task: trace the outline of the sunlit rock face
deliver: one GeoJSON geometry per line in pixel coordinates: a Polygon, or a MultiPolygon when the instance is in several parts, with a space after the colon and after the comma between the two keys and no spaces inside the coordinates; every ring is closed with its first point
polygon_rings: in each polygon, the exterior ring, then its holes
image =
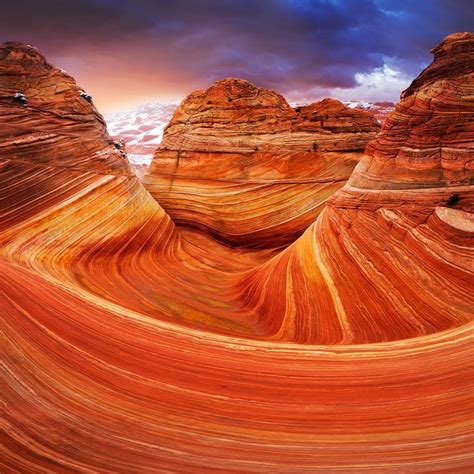
{"type": "Polygon", "coordinates": [[[61,70],[50,65],[36,48],[19,43],[3,43],[0,48],[0,115],[2,119],[0,130],[1,151],[0,160],[0,251],[15,260],[46,265],[50,260],[59,259],[69,262],[79,253],[99,247],[108,239],[117,239],[146,226],[150,230],[163,225],[172,229],[172,224],[163,211],[144,189],[131,169],[125,154],[109,136],[102,118],[93,105],[93,99],[75,83],[74,79],[61,70]],[[15,99],[16,94],[23,94],[23,103],[15,99]]]}
{"type": "Polygon", "coordinates": [[[0,48],[1,100],[2,125],[1,129],[2,151],[1,159],[21,160],[30,165],[42,165],[55,166],[67,170],[85,170],[96,173],[122,175],[131,174],[129,164],[125,157],[118,153],[107,133],[102,117],[93,106],[92,98],[86,99],[87,93],[77,86],[74,79],[61,70],[49,65],[37,49],[21,43],[4,43],[0,48]],[[15,94],[22,94],[26,100],[24,104],[15,100],[15,94]]]}
{"type": "MultiPolygon", "coordinates": [[[[136,179],[120,150],[111,143],[100,117],[69,76],[47,64],[38,51],[26,45],[8,44],[0,46],[0,163],[0,323],[2,331],[2,469],[6,472],[249,472],[254,473],[407,472],[470,472],[473,462],[471,419],[474,388],[474,362],[472,313],[473,195],[468,179],[472,177],[474,34],[450,36],[435,51],[435,62],[412,84],[345,186],[334,195],[312,225],[290,247],[260,249],[228,246],[211,237],[208,226],[192,229],[176,225],[136,179]]],[[[312,128],[311,118],[341,107],[331,100],[289,113],[299,117],[290,127],[312,128]]],[[[344,129],[339,121],[325,126],[344,129]]]]}
{"type": "Polygon", "coordinates": [[[269,247],[287,244],[300,235],[317,216],[330,196],[346,182],[369,140],[375,136],[380,127],[371,114],[344,106],[341,102],[331,99],[293,109],[282,96],[272,91],[255,87],[247,81],[229,78],[215,83],[208,89],[195,91],[186,98],[177,110],[165,131],[162,143],[156,152],[144,181],[145,186],[176,222],[184,226],[202,229],[227,243],[240,246],[269,247]]]}
{"type": "MultiPolygon", "coordinates": [[[[432,50],[436,60],[401,94],[401,100],[393,113],[389,116],[381,134],[369,146],[367,156],[359,166],[351,179],[350,184],[359,188],[392,190],[421,189],[421,195],[433,192],[433,203],[441,204],[450,187],[459,185],[464,186],[472,184],[474,153],[472,144],[474,104],[473,91],[473,41],[471,33],[449,35],[444,42],[432,50]],[[424,191],[423,188],[437,188],[424,191]]],[[[462,187],[459,191],[463,192],[471,189],[462,187]]]]}
{"type": "Polygon", "coordinates": [[[242,281],[242,291],[246,299],[283,338],[289,337],[300,342],[333,343],[369,343],[421,336],[461,325],[471,320],[473,304],[472,293],[473,222],[472,215],[474,197],[472,188],[474,155],[474,102],[473,97],[474,42],[472,34],[451,35],[434,50],[435,60],[402,95],[402,99],[376,139],[369,144],[366,155],[355,169],[347,185],[333,197],[315,223],[291,246],[268,263],[250,272],[242,281]],[[267,282],[266,290],[261,284],[267,282]]]}

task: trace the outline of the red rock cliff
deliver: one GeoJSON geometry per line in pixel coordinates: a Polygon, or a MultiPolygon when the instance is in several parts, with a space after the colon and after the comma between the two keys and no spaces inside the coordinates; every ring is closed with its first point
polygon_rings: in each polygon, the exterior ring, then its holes
{"type": "Polygon", "coordinates": [[[116,237],[149,223],[150,228],[166,221],[164,212],[143,188],[132,171],[124,153],[116,147],[107,132],[105,123],[93,104],[92,98],[75,83],[74,79],[61,70],[50,65],[36,48],[20,43],[5,43],[0,46],[0,140],[1,146],[0,167],[0,244],[3,250],[18,259],[29,259],[29,249],[35,256],[39,249],[52,260],[61,247],[69,249],[61,255],[68,259],[85,247],[97,245],[110,234],[116,237]],[[141,208],[138,214],[134,208],[141,208]]]}

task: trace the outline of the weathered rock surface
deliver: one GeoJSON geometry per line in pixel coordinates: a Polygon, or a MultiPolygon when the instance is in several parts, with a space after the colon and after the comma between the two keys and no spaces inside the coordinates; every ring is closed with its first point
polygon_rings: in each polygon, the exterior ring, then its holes
{"type": "Polygon", "coordinates": [[[2,126],[0,130],[2,145],[2,159],[20,160],[31,165],[47,165],[69,170],[85,170],[103,174],[127,175],[132,173],[126,158],[116,151],[105,127],[104,122],[91,102],[80,96],[84,91],[76,85],[74,80],[63,71],[48,64],[43,56],[35,48],[19,43],[4,43],[0,50],[1,95],[0,99],[2,126]],[[18,92],[26,97],[27,106],[17,103],[14,98],[18,92]]]}
{"type": "Polygon", "coordinates": [[[145,186],[177,223],[184,226],[204,229],[224,241],[235,245],[269,247],[286,244],[292,241],[313,222],[330,196],[345,183],[368,142],[379,131],[379,125],[369,113],[348,108],[338,101],[330,99],[306,106],[293,109],[282,96],[272,91],[258,88],[244,80],[228,78],[215,83],[208,89],[195,91],[187,97],[176,111],[164,134],[163,140],[144,179],[145,186]]]}
{"type": "Polygon", "coordinates": [[[0,245],[4,253],[11,255],[15,260],[28,262],[37,257],[43,264],[58,257],[68,263],[87,247],[96,245],[112,236],[117,239],[143,227],[173,227],[168,217],[142,186],[133,172],[123,151],[118,149],[108,134],[102,118],[87,95],[65,72],[50,65],[36,48],[19,43],[4,43],[0,48],[0,245]],[[27,106],[14,100],[16,93],[24,94],[27,106]]]}
{"type": "Polygon", "coordinates": [[[472,182],[474,175],[474,34],[451,35],[434,50],[435,60],[402,95],[402,99],[376,139],[368,145],[366,155],[359,163],[346,186],[334,196],[316,222],[291,246],[268,263],[250,272],[242,281],[242,293],[249,305],[261,314],[261,321],[282,337],[302,342],[363,343],[421,336],[468,323],[472,318],[473,246],[474,228],[472,215],[474,203],[472,182]]]}
{"type": "Polygon", "coordinates": [[[473,463],[471,411],[474,391],[474,334],[472,320],[473,195],[470,181],[473,145],[473,62],[460,68],[458,39],[472,52],[473,34],[446,39],[445,69],[410,88],[344,188],[336,193],[311,227],[286,250],[233,248],[212,239],[207,233],[176,227],[138,181],[106,133],[99,115],[68,76],[48,65],[37,51],[24,45],[3,45],[0,49],[0,147],[2,152],[0,175],[0,306],[2,337],[2,470],[6,472],[310,472],[469,472],[473,463]],[[65,95],[46,102],[51,85],[65,95]],[[18,92],[26,95],[27,107],[11,98],[18,92]],[[40,79],[45,86],[28,89],[40,79]],[[442,71],[457,69],[455,76],[442,71]]]}

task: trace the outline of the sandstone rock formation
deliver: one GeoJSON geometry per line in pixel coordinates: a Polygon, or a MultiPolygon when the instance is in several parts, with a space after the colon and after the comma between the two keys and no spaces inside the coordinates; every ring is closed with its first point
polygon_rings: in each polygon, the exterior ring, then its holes
{"type": "Polygon", "coordinates": [[[260,313],[262,320],[280,336],[301,342],[334,343],[369,343],[421,336],[469,323],[472,317],[473,240],[474,225],[473,210],[474,145],[473,141],[474,105],[473,97],[474,43],[473,34],[451,35],[434,50],[435,60],[402,95],[401,100],[376,139],[369,144],[366,155],[357,166],[347,185],[331,199],[318,219],[297,242],[263,266],[253,270],[242,279],[242,291],[248,304],[260,313]],[[262,281],[267,281],[267,296],[262,296],[262,281]]]}
{"type": "Polygon", "coordinates": [[[108,254],[118,247],[124,252],[128,251],[130,236],[137,232],[149,233],[150,245],[159,245],[159,241],[174,230],[169,218],[138,181],[122,149],[118,149],[108,134],[104,122],[85,92],[65,72],[50,65],[36,48],[19,43],[4,43],[0,49],[0,115],[2,119],[0,134],[0,253],[12,261],[37,269],[47,269],[60,279],[77,274],[73,264],[84,253],[108,254]],[[13,99],[18,91],[26,97],[27,107],[13,99]]]}
{"type": "MultiPolygon", "coordinates": [[[[2,150],[0,176],[0,307],[2,335],[2,471],[7,472],[321,472],[469,472],[474,461],[469,414],[473,407],[474,365],[472,310],[473,198],[472,194],[474,34],[450,35],[435,51],[435,61],[410,87],[346,185],[332,197],[313,225],[286,250],[227,247],[200,230],[177,227],[137,180],[119,150],[113,146],[96,111],[69,76],[47,64],[36,49],[18,43],[0,46],[0,146],[2,150]],[[27,106],[13,99],[17,92],[25,95],[27,106]]],[[[297,113],[302,118],[290,127],[311,127],[312,108],[321,114],[321,104],[297,113]]],[[[340,106],[329,101],[322,109],[340,106]]]]}
{"type": "Polygon", "coordinates": [[[215,83],[210,88],[193,92],[182,102],[165,131],[163,140],[144,179],[145,186],[179,225],[206,230],[225,242],[241,246],[271,247],[290,243],[314,221],[329,197],[345,183],[368,142],[379,131],[379,125],[369,113],[348,108],[338,101],[329,99],[293,110],[282,96],[272,91],[258,88],[243,80],[229,78],[215,83]]]}

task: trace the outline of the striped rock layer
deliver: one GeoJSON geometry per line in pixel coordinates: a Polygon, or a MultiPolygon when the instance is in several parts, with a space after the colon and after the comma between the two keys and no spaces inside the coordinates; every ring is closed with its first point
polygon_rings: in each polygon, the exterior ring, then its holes
{"type": "Polygon", "coordinates": [[[124,153],[117,149],[107,132],[104,121],[91,102],[80,95],[84,92],[66,72],[49,65],[37,49],[18,43],[4,43],[0,49],[0,246],[19,259],[30,260],[31,255],[40,252],[45,256],[58,256],[66,262],[75,254],[93,243],[110,235],[128,234],[146,225],[158,229],[168,219],[163,211],[138,182],[124,153]],[[16,93],[22,93],[26,98],[26,106],[14,100],[16,93]]]}
{"type": "Polygon", "coordinates": [[[317,103],[293,109],[282,96],[272,91],[256,87],[244,80],[229,78],[216,82],[206,90],[194,91],[182,102],[165,131],[162,143],[158,148],[143,183],[177,224],[201,229],[232,245],[260,247],[273,247],[290,243],[314,221],[329,197],[346,182],[369,140],[375,137],[380,128],[375,118],[368,112],[352,109],[333,99],[326,99],[317,103]]]}
{"type": "Polygon", "coordinates": [[[407,91],[343,189],[339,190],[304,234],[284,250],[229,247],[200,230],[177,226],[137,180],[120,152],[113,145],[96,110],[69,76],[47,64],[35,48],[10,43],[0,46],[0,149],[0,307],[2,334],[2,399],[1,412],[2,472],[226,472],[285,473],[372,472],[470,472],[474,463],[474,435],[470,418],[474,405],[474,361],[472,316],[473,198],[472,187],[474,34],[451,35],[434,51],[435,59],[407,91]],[[27,108],[12,99],[17,91],[27,96],[27,108]]]}
{"type": "Polygon", "coordinates": [[[451,35],[434,50],[435,60],[402,94],[401,101],[387,120],[380,134],[368,145],[366,154],[355,169],[346,186],[333,196],[319,217],[296,242],[267,263],[252,270],[242,278],[241,289],[251,307],[284,338],[305,342],[344,343],[363,343],[421,336],[464,324],[472,320],[474,301],[472,295],[473,271],[474,193],[474,42],[472,33],[451,35]]]}

